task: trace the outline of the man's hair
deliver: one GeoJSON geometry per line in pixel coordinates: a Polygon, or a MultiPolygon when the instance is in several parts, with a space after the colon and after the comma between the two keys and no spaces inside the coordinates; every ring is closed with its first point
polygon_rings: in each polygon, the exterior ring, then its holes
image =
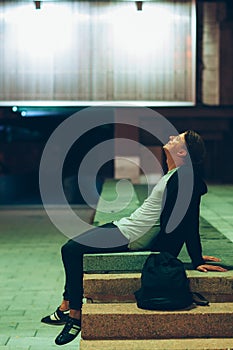
{"type": "Polygon", "coordinates": [[[204,160],[206,153],[206,151],[203,139],[202,138],[199,134],[192,130],[189,130],[184,133],[184,136],[188,152],[189,152],[190,157],[193,164],[202,164],[204,160]]]}

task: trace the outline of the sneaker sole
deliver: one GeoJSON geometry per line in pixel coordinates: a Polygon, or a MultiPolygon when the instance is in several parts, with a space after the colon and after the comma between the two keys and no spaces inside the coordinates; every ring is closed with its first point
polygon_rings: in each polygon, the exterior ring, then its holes
{"type": "Polygon", "coordinates": [[[50,322],[52,323],[48,322],[40,321],[43,323],[49,325],[56,326],[65,325],[66,323],[66,321],[60,322],[59,321],[55,323],[56,322],[50,322]]]}

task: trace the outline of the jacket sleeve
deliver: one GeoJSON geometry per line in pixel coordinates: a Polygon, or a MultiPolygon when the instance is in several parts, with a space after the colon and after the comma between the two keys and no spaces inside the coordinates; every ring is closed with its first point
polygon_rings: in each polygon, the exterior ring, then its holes
{"type": "Polygon", "coordinates": [[[185,223],[186,232],[185,235],[185,242],[188,253],[192,261],[192,264],[193,266],[195,270],[197,266],[204,264],[205,262],[202,257],[202,249],[199,230],[200,205],[200,196],[198,196],[198,197],[194,195],[194,197],[191,202],[187,213],[186,217],[184,218],[186,222],[185,223]]]}

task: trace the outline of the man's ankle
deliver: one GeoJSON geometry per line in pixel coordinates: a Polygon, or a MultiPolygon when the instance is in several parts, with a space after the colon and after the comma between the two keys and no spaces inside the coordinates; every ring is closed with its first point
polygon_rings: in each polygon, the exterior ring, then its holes
{"type": "Polygon", "coordinates": [[[79,320],[81,319],[81,310],[70,309],[69,317],[70,316],[72,318],[79,320]]]}
{"type": "Polygon", "coordinates": [[[69,301],[63,300],[59,308],[60,311],[65,311],[69,310],[69,301]]]}

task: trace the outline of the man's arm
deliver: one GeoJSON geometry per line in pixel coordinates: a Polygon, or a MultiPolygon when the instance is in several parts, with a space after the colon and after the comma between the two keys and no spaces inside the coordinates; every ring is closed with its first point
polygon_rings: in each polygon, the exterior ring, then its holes
{"type": "Polygon", "coordinates": [[[152,242],[151,247],[151,251],[167,251],[177,257],[184,243],[186,244],[186,247],[194,268],[204,272],[207,268],[212,270],[217,266],[211,265],[207,265],[205,259],[202,255],[202,249],[199,231],[199,211],[201,194],[206,192],[206,186],[201,192],[195,185],[189,207],[183,218],[179,224],[174,230],[175,231],[166,234],[166,228],[167,224],[176,202],[178,190],[178,182],[181,187],[181,190],[186,191],[186,186],[189,186],[189,182],[185,180],[189,174],[189,170],[182,166],[179,170],[179,183],[178,180],[178,174],[174,173],[168,182],[165,204],[161,215],[160,222],[161,229],[159,233],[152,242]]]}
{"type": "Polygon", "coordinates": [[[191,207],[189,218],[188,221],[192,222],[194,225],[191,226],[189,232],[188,237],[187,235],[186,245],[188,252],[191,258],[195,269],[202,272],[214,271],[221,272],[225,272],[228,270],[220,266],[216,265],[205,264],[207,263],[205,262],[218,262],[222,261],[218,258],[213,256],[204,256],[202,255],[202,262],[201,260],[198,264],[198,255],[200,259],[200,254],[202,254],[202,249],[201,244],[199,230],[199,207],[198,203],[193,207],[193,211],[191,207]],[[195,213],[195,208],[198,212],[195,213]]]}
{"type": "MultiPolygon", "coordinates": [[[[194,180],[192,197],[190,199],[189,205],[181,221],[172,233],[164,234],[164,237],[167,237],[166,241],[172,243],[174,253],[176,250],[176,256],[182,248],[183,243],[185,243],[189,255],[192,261],[193,267],[195,268],[200,265],[205,264],[205,262],[202,256],[202,249],[199,232],[199,210],[201,193],[206,192],[206,186],[200,191],[195,181],[194,180]]],[[[165,231],[167,224],[176,202],[178,190],[185,195],[186,191],[189,190],[190,184],[189,177],[190,179],[190,169],[184,166],[179,169],[170,180],[167,185],[167,196],[163,212],[161,218],[162,230],[165,231]]]]}
{"type": "Polygon", "coordinates": [[[193,223],[190,227],[187,237],[186,244],[187,249],[190,256],[192,260],[194,268],[202,272],[214,271],[223,272],[227,271],[228,270],[220,266],[216,265],[207,264],[206,262],[218,262],[222,261],[218,258],[213,256],[203,256],[202,254],[202,250],[199,231],[199,207],[198,203],[197,202],[193,209],[191,207],[190,210],[187,222],[193,223]],[[198,212],[195,213],[195,208],[198,212]],[[201,255],[201,259],[200,261],[200,257],[201,255]]]}
{"type": "Polygon", "coordinates": [[[193,208],[189,208],[189,212],[186,216],[185,220],[186,222],[185,226],[186,232],[186,238],[185,242],[188,253],[192,261],[192,262],[194,269],[197,269],[197,267],[202,265],[206,263],[202,255],[202,248],[199,231],[199,204],[197,203],[195,207],[193,205],[193,208]]]}

